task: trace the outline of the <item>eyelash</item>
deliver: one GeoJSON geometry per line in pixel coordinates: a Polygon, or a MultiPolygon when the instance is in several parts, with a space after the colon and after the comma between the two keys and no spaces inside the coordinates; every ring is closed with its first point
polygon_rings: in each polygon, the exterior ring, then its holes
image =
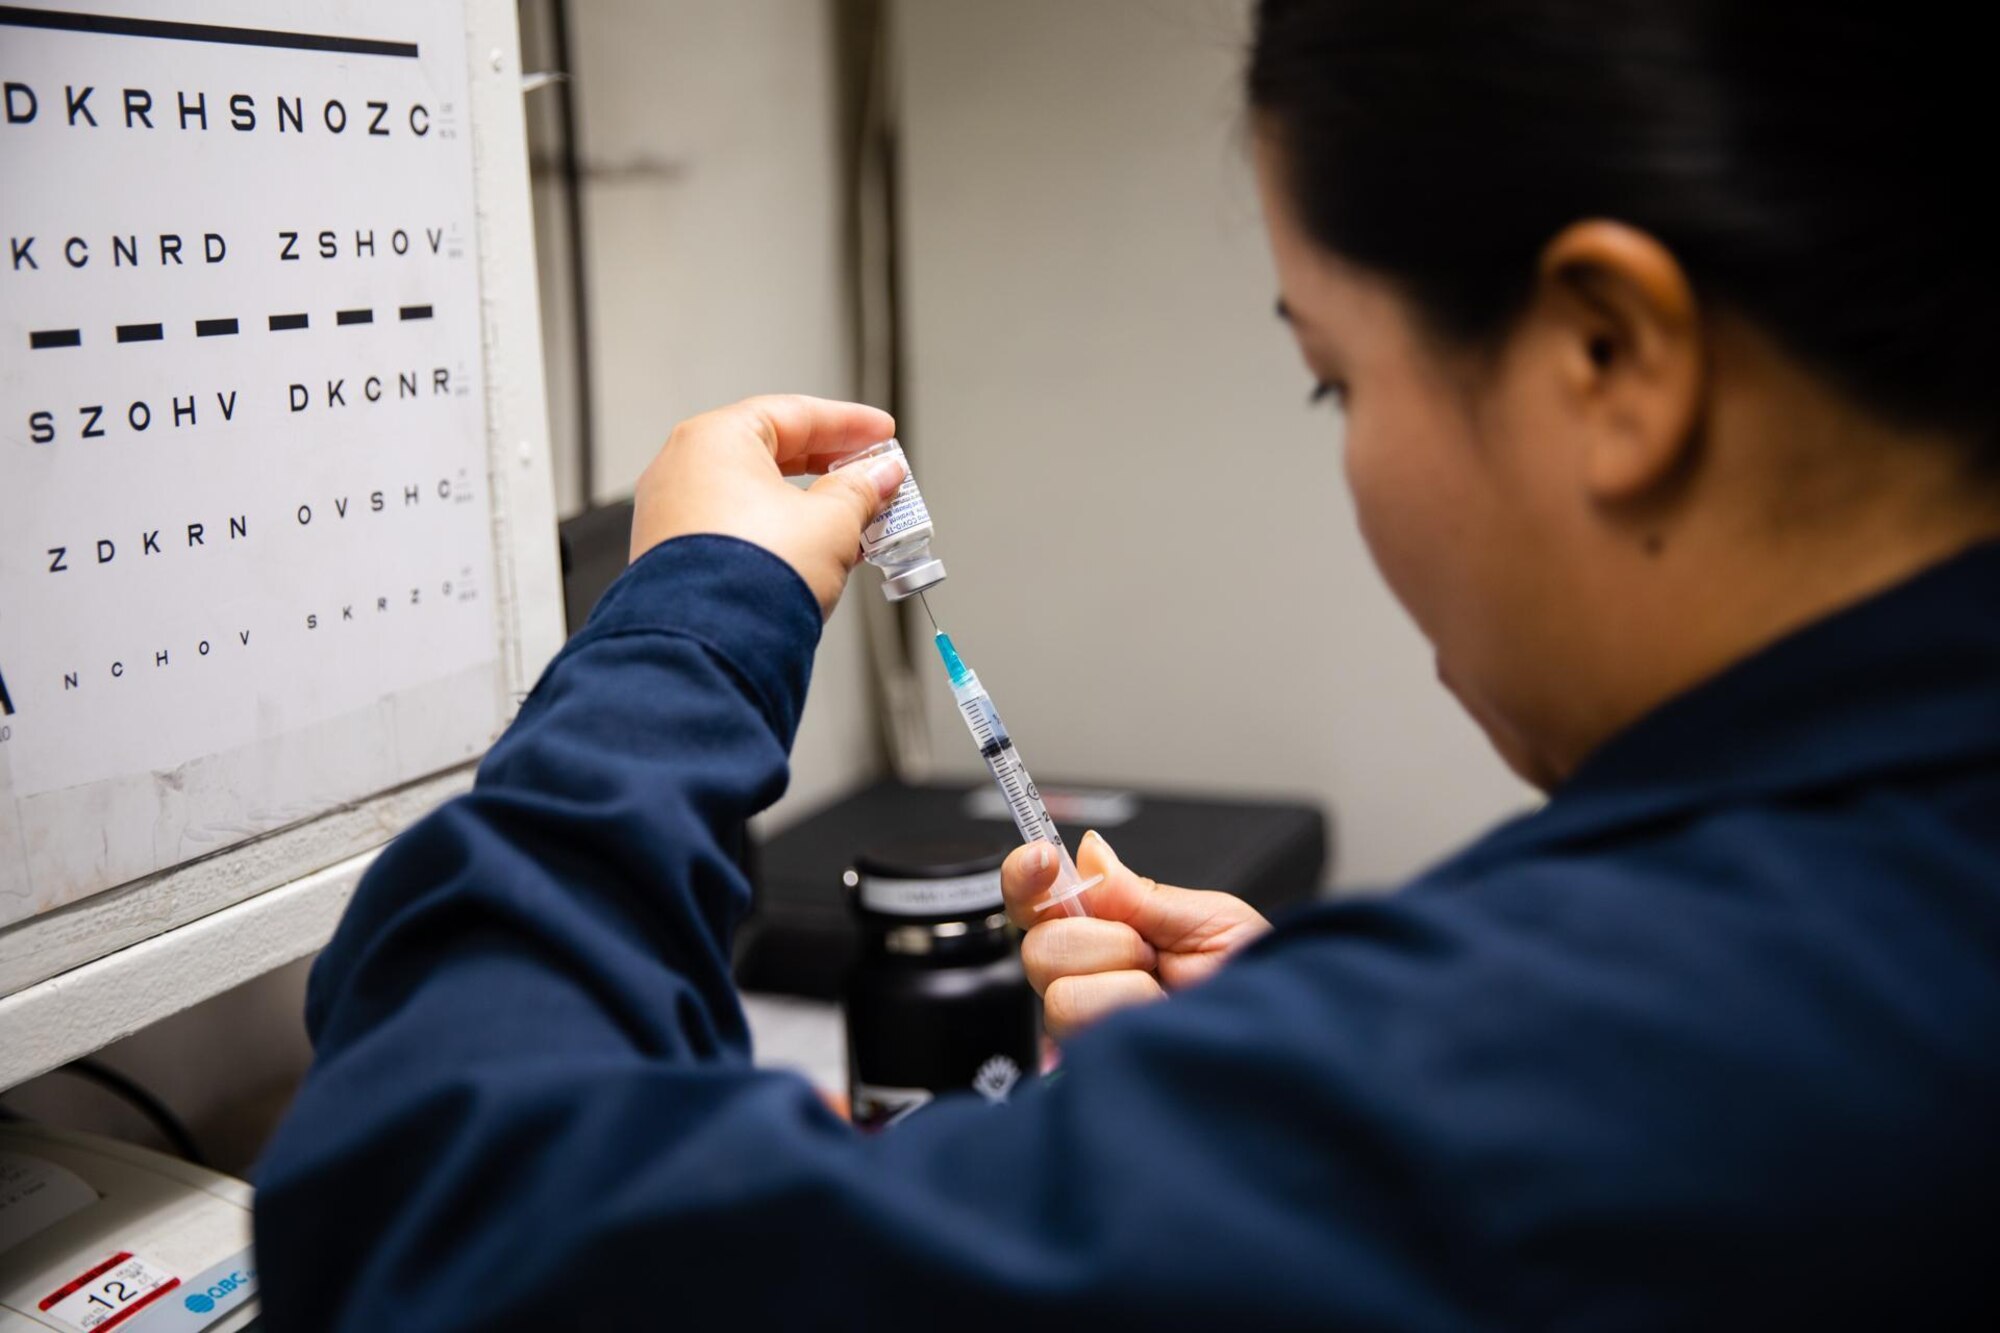
{"type": "Polygon", "coordinates": [[[1309,405],[1317,406],[1330,400],[1337,406],[1344,409],[1347,401],[1347,385],[1335,381],[1328,380],[1316,382],[1309,396],[1309,405]]]}

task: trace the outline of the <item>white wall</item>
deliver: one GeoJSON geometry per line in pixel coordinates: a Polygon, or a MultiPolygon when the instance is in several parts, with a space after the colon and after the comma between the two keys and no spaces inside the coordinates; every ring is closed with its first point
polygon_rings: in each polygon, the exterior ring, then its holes
{"type": "MultiPolygon", "coordinates": [[[[676,420],[757,392],[791,391],[847,398],[853,391],[847,300],[843,284],[837,102],[829,0],[676,0],[583,0],[572,5],[571,60],[585,161],[599,501],[625,496],[676,420]]],[[[876,772],[880,762],[857,614],[845,605],[829,626],[795,753],[793,788],[771,817],[780,824],[876,772]]],[[[574,383],[568,349],[575,327],[561,247],[568,245],[556,176],[538,170],[535,193],[559,495],[564,514],[581,507],[575,481],[574,383]]],[[[552,160],[554,94],[533,94],[531,128],[540,161],[552,160]]],[[[525,13],[524,45],[543,51],[540,5],[525,13]]]]}
{"type": "MultiPolygon", "coordinates": [[[[1336,812],[1343,886],[1382,885],[1402,878],[1529,800],[1435,681],[1427,648],[1380,585],[1352,524],[1334,416],[1304,407],[1309,382],[1278,320],[1242,132],[1237,86],[1248,10],[1240,0],[907,0],[899,6],[909,401],[902,421],[953,577],[932,603],[990,686],[1039,776],[1163,787],[1308,794],[1336,812]]],[[[933,698],[941,761],[969,774],[978,768],[941,691],[933,698]]]]}

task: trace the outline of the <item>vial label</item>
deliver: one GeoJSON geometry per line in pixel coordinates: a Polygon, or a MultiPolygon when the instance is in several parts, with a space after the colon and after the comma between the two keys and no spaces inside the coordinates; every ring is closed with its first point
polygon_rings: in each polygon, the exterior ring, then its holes
{"type": "Polygon", "coordinates": [[[930,518],[925,503],[911,475],[906,475],[898,490],[885,508],[874,517],[863,531],[863,555],[871,557],[894,545],[915,529],[930,527],[930,518]]]}

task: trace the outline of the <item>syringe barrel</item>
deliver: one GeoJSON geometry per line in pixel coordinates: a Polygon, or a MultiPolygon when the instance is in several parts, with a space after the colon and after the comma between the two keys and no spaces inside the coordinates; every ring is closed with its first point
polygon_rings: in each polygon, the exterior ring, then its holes
{"type": "Polygon", "coordinates": [[[1100,881],[1098,876],[1084,882],[1054,820],[1050,816],[1034,782],[1010,741],[1006,742],[1001,745],[987,760],[1024,843],[1041,842],[1052,847],[1058,857],[1058,871],[1047,898],[1035,910],[1063,916],[1089,916],[1081,895],[1100,881]]]}
{"type": "Polygon", "coordinates": [[[1090,915],[1080,897],[1102,880],[1101,875],[1083,881],[1034,783],[975,673],[965,666],[945,632],[939,631],[935,640],[952,682],[955,700],[1008,805],[1009,811],[1024,842],[1042,842],[1055,848],[1059,859],[1057,876],[1048,897],[1034,906],[1036,911],[1069,916],[1090,915]]]}
{"type": "Polygon", "coordinates": [[[1044,841],[1056,847],[1067,860],[1068,853],[1038,791],[991,702],[974,673],[967,671],[962,682],[954,685],[954,697],[982,756],[1000,789],[1019,832],[1025,842],[1044,841]]]}

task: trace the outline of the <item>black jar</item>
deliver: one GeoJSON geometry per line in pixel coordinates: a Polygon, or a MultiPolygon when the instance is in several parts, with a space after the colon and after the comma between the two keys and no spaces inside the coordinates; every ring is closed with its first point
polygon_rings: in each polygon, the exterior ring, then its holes
{"type": "Polygon", "coordinates": [[[845,877],[858,927],[859,947],[844,988],[851,1112],[855,1124],[865,1130],[881,1129],[944,1092],[972,1090],[997,1104],[1038,1068],[1039,1008],[1019,960],[1018,935],[1005,916],[999,879],[1005,849],[961,842],[882,846],[858,858],[845,877]]]}

